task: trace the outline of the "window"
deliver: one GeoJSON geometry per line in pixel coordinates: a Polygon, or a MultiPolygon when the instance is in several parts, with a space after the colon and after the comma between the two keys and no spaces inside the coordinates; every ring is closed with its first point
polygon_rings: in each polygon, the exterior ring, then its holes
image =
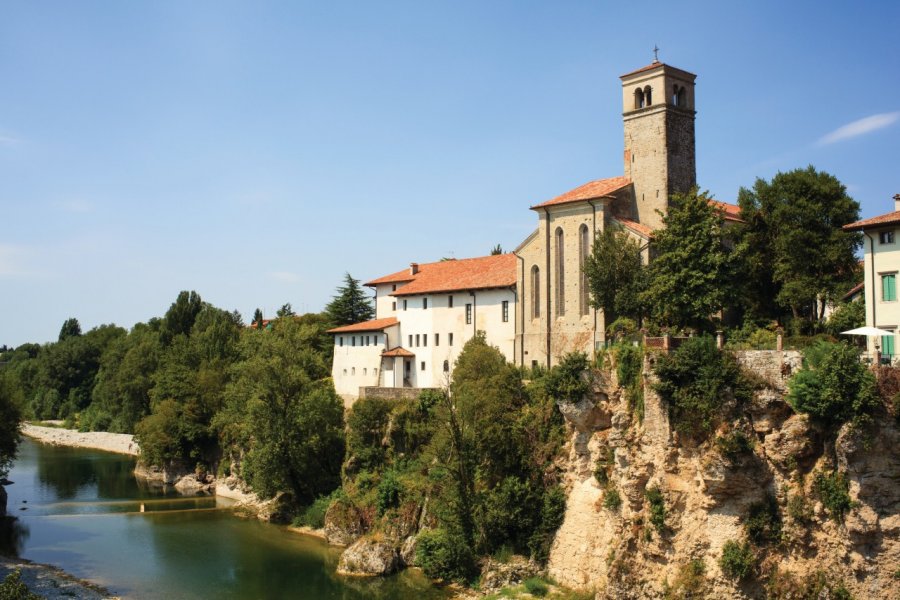
{"type": "Polygon", "coordinates": [[[648,107],[652,105],[652,89],[649,85],[644,88],[644,94],[645,106],[648,107]]]}
{"type": "Polygon", "coordinates": [[[397,309],[397,304],[395,300],[393,303],[392,301],[392,311],[396,311],[397,309]]]}
{"type": "Polygon", "coordinates": [[[423,346],[427,347],[428,334],[423,334],[423,346]]]}
{"type": "Polygon", "coordinates": [[[392,287],[392,291],[396,291],[397,287],[396,284],[393,284],[392,287]]]}
{"type": "Polygon", "coordinates": [[[421,371],[425,371],[426,369],[426,365],[425,361],[422,361],[421,364],[421,371]]]}
{"type": "Polygon", "coordinates": [[[453,307],[453,297],[454,296],[450,295],[448,297],[448,307],[451,308],[453,307]]]}
{"type": "Polygon", "coordinates": [[[415,337],[415,345],[417,348],[420,344],[420,334],[416,334],[415,337]]]}
{"type": "Polygon", "coordinates": [[[541,313],[540,304],[540,274],[538,266],[534,265],[531,270],[531,291],[532,313],[532,318],[539,318],[541,313]]]}
{"type": "Polygon", "coordinates": [[[339,338],[339,346],[343,347],[343,338],[341,335],[339,338]]]}
{"type": "Polygon", "coordinates": [[[443,372],[447,373],[448,371],[449,373],[449,362],[448,360],[444,360],[443,363],[443,372]]]}
{"type": "Polygon", "coordinates": [[[352,367],[351,370],[351,375],[355,375],[355,367],[352,367]]]}
{"type": "Polygon", "coordinates": [[[408,346],[411,347],[413,347],[413,337],[411,333],[409,336],[409,342],[408,346]]]}
{"type": "Polygon", "coordinates": [[[637,88],[634,92],[634,108],[636,109],[643,108],[645,104],[644,103],[644,93],[641,88],[637,88]]]}
{"type": "Polygon", "coordinates": [[[352,339],[352,346],[356,347],[356,336],[354,336],[350,339],[352,339]]]}
{"type": "Polygon", "coordinates": [[[472,322],[472,306],[469,302],[465,306],[465,320],[466,324],[471,324],[472,322]]]}
{"type": "Polygon", "coordinates": [[[427,309],[428,307],[428,298],[426,297],[424,298],[423,299],[423,309],[427,309]]]}
{"type": "Polygon", "coordinates": [[[448,342],[449,346],[453,346],[453,333],[449,333],[448,336],[448,342]]]}
{"type": "Polygon", "coordinates": [[[378,368],[374,368],[373,371],[373,375],[377,377],[378,375],[378,368]]]}
{"type": "Polygon", "coordinates": [[[894,357],[894,335],[890,335],[886,336],[881,336],[881,349],[882,357],[890,359],[894,357]]]}
{"type": "Polygon", "coordinates": [[[882,301],[896,301],[897,298],[896,293],[896,273],[882,275],[882,301]]]}
{"type": "Polygon", "coordinates": [[[880,244],[894,244],[894,231],[884,231],[879,233],[879,240],[880,244]]]}
{"type": "Polygon", "coordinates": [[[376,345],[378,344],[378,334],[374,334],[376,335],[373,335],[373,344],[376,345]]]}
{"type": "Polygon", "coordinates": [[[504,322],[508,322],[509,320],[509,302],[504,300],[503,302],[502,300],[502,321],[504,322]]]}
{"type": "Polygon", "coordinates": [[[365,345],[368,346],[370,345],[370,336],[366,336],[366,341],[365,345]]]}
{"type": "Polygon", "coordinates": [[[582,224],[579,230],[579,267],[580,275],[579,284],[580,288],[579,293],[579,306],[581,315],[587,315],[589,312],[589,288],[587,276],[585,268],[588,255],[590,242],[589,231],[587,225],[582,224]]]}
{"type": "Polygon", "coordinates": [[[364,368],[363,370],[363,374],[364,376],[367,375],[367,368],[364,368]]]}
{"type": "Polygon", "coordinates": [[[407,304],[407,300],[405,298],[403,301],[403,310],[406,311],[408,306],[407,304]]]}
{"type": "Polygon", "coordinates": [[[557,228],[555,236],[555,245],[556,259],[555,263],[556,271],[556,292],[555,296],[556,306],[556,316],[565,316],[565,293],[564,295],[565,281],[564,248],[564,234],[561,228],[557,228]]]}
{"type": "Polygon", "coordinates": [[[347,370],[345,367],[343,370],[343,375],[346,376],[347,374],[347,370]]]}
{"type": "Polygon", "coordinates": [[[435,346],[439,346],[439,335],[440,334],[436,333],[434,335],[434,344],[435,346]]]}

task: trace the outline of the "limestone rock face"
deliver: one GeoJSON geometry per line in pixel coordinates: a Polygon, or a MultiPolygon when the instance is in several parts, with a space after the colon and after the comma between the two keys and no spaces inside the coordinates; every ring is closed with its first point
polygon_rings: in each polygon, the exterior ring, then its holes
{"type": "Polygon", "coordinates": [[[598,394],[593,398],[586,396],[577,402],[557,402],[557,406],[564,417],[579,432],[588,433],[611,427],[612,414],[608,408],[604,394],[598,394]]]}
{"type": "Polygon", "coordinates": [[[293,495],[289,492],[280,492],[273,498],[263,502],[258,506],[258,518],[264,521],[281,524],[289,523],[296,508],[293,495]]]}
{"type": "Polygon", "coordinates": [[[365,531],[365,523],[362,515],[358,508],[348,502],[338,501],[332,503],[325,515],[324,533],[329,544],[347,546],[351,544],[361,537],[365,531]]]}
{"type": "Polygon", "coordinates": [[[486,559],[481,567],[480,589],[485,592],[499,590],[505,587],[516,585],[531,577],[541,574],[541,569],[539,565],[523,556],[514,555],[506,562],[501,562],[491,558],[486,559]]]}
{"type": "Polygon", "coordinates": [[[810,458],[821,448],[819,431],[812,427],[808,414],[797,414],[790,417],[778,428],[764,437],[764,446],[767,458],[778,467],[782,469],[787,469],[810,458]]]}
{"type": "Polygon", "coordinates": [[[705,464],[700,473],[704,486],[704,491],[717,504],[727,498],[755,498],[761,495],[760,490],[764,488],[768,482],[768,476],[755,462],[752,455],[735,463],[716,452],[712,452],[705,460],[705,464]]]}
{"type": "Polygon", "coordinates": [[[412,566],[416,566],[416,561],[417,539],[415,536],[409,536],[404,540],[400,549],[400,557],[403,564],[408,567],[412,566]]]}
{"type": "Polygon", "coordinates": [[[384,576],[389,575],[397,571],[401,565],[400,555],[396,548],[390,543],[369,538],[361,538],[355,542],[342,553],[337,570],[340,575],[363,576],[384,576]]]}

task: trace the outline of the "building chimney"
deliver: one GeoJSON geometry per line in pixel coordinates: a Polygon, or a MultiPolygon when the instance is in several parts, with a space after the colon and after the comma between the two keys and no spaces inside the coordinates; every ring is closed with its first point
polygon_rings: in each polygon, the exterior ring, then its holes
{"type": "Polygon", "coordinates": [[[896,194],[893,196],[895,212],[896,211],[900,211],[900,194],[896,194]]]}
{"type": "Polygon", "coordinates": [[[410,274],[412,275],[416,275],[419,271],[419,264],[417,263],[410,263],[410,274]]]}

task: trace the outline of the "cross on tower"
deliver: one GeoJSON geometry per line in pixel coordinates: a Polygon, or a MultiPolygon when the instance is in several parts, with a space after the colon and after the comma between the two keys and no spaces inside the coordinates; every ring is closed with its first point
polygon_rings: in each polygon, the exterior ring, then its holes
{"type": "Polygon", "coordinates": [[[658,53],[659,49],[658,46],[655,45],[653,50],[654,54],[654,63],[658,63],[659,62],[658,57],[658,53]]]}

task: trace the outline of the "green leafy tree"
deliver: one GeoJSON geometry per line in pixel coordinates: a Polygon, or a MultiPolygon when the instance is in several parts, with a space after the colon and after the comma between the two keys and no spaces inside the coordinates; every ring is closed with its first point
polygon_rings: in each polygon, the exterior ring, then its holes
{"type": "Polygon", "coordinates": [[[303,327],[291,318],[278,322],[269,336],[251,332],[241,337],[240,359],[233,367],[233,378],[226,391],[226,403],[214,422],[224,442],[246,449],[242,472],[256,492],[267,498],[282,490],[292,492],[298,504],[306,505],[340,486],[341,463],[344,453],[344,431],[343,404],[336,394],[329,378],[329,367],[311,347],[303,327]]]}
{"type": "Polygon", "coordinates": [[[724,243],[723,218],[710,204],[708,193],[698,193],[696,188],[689,193],[673,195],[669,212],[663,218],[665,227],[657,232],[652,246],[655,256],[648,268],[648,283],[640,298],[647,306],[653,319],[660,324],[667,326],[708,328],[711,316],[723,309],[734,293],[734,257],[724,243]]]}
{"type": "Polygon", "coordinates": [[[163,319],[164,341],[169,342],[173,336],[181,334],[188,335],[192,327],[197,316],[203,308],[203,303],[199,294],[194,291],[181,291],[166,313],[163,319]]]}
{"type": "Polygon", "coordinates": [[[752,311],[761,317],[773,318],[778,316],[780,308],[790,309],[793,317],[822,321],[826,301],[836,301],[858,277],[858,264],[856,254],[861,245],[861,235],[843,231],[840,227],[859,219],[859,204],[848,195],[845,187],[834,176],[810,166],[785,173],[779,173],[769,182],[758,178],[751,190],[741,188],[738,199],[743,222],[736,229],[745,269],[744,280],[749,283],[746,292],[752,311]],[[818,303],[819,310],[816,314],[813,309],[818,303]]]}
{"type": "MultiPolygon", "coordinates": [[[[9,374],[0,371],[0,477],[6,476],[18,449],[22,397],[21,392],[17,388],[13,379],[9,374]]],[[[0,509],[6,507],[4,502],[0,509]]]]}
{"type": "Polygon", "coordinates": [[[503,254],[503,250],[501,245],[497,244],[496,246],[492,248],[490,254],[493,255],[498,255],[503,254]]]}
{"type": "Polygon", "coordinates": [[[263,319],[264,321],[262,310],[259,308],[257,308],[254,313],[253,318],[253,322],[257,330],[263,328],[263,319]]]}
{"type": "Polygon", "coordinates": [[[290,303],[286,303],[280,307],[276,312],[276,316],[279,318],[289,317],[294,315],[295,313],[290,303]]]}
{"type": "Polygon", "coordinates": [[[80,336],[82,333],[81,327],[79,321],[75,318],[69,318],[63,323],[57,340],[61,342],[68,338],[73,337],[80,336]]]}
{"type": "Polygon", "coordinates": [[[646,273],[641,256],[641,248],[635,239],[620,227],[609,226],[596,235],[592,251],[586,260],[584,267],[591,293],[591,303],[594,308],[603,309],[605,318],[610,324],[620,316],[639,320],[642,315],[640,293],[646,284],[645,277],[646,273]]]}
{"type": "Polygon", "coordinates": [[[339,326],[352,324],[369,320],[374,318],[374,309],[370,300],[360,286],[359,280],[352,278],[350,274],[346,272],[344,284],[337,289],[337,293],[326,307],[325,312],[328,316],[333,326],[339,326]]]}
{"type": "Polygon", "coordinates": [[[826,325],[826,329],[829,334],[836,336],[845,331],[856,328],[861,327],[865,325],[865,314],[866,306],[864,301],[861,299],[856,301],[840,304],[829,317],[826,325]]]}

